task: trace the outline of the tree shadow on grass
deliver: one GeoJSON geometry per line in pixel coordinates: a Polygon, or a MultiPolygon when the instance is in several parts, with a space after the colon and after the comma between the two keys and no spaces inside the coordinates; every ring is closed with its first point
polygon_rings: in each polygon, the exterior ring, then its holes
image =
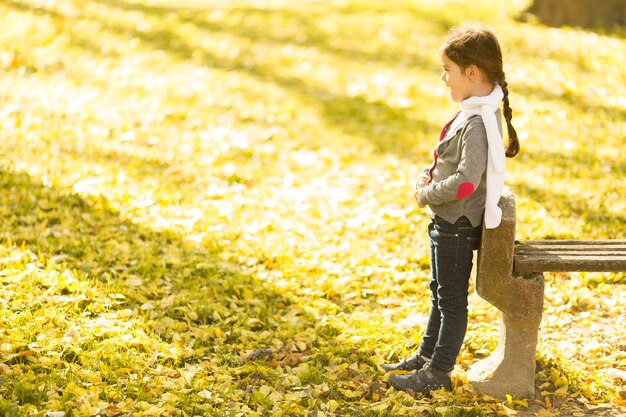
{"type": "MultiPolygon", "coordinates": [[[[121,0],[93,0],[115,8],[127,11],[134,11],[158,17],[173,13],[183,21],[208,32],[220,32],[233,34],[254,41],[269,42],[279,46],[295,45],[312,47],[340,58],[345,58],[367,64],[376,63],[404,65],[414,67],[438,67],[439,63],[434,60],[436,53],[430,54],[415,50],[409,53],[402,49],[395,49],[395,45],[386,45],[374,51],[339,45],[337,41],[338,35],[325,30],[315,23],[315,18],[329,11],[325,9],[313,12],[299,8],[290,9],[266,7],[234,7],[230,6],[206,8],[192,7],[171,7],[132,3],[121,0]],[[202,17],[208,12],[218,12],[223,15],[218,23],[202,17]],[[297,28],[297,33],[286,31],[285,28],[297,28]],[[228,19],[235,20],[232,24],[228,19]]],[[[437,14],[406,5],[398,11],[435,24],[443,33],[455,23],[437,14]]],[[[363,4],[356,10],[347,5],[329,5],[331,13],[337,13],[344,18],[361,14],[383,14],[390,11],[390,5],[379,7],[363,4]]]]}
{"type": "Polygon", "coordinates": [[[526,97],[531,97],[542,101],[551,102],[558,101],[576,110],[577,113],[588,113],[592,112],[598,115],[598,119],[603,120],[608,118],[618,120],[626,118],[626,110],[619,107],[596,103],[590,103],[588,99],[584,97],[575,91],[567,90],[560,93],[548,91],[546,88],[528,86],[523,83],[518,83],[515,88],[516,93],[526,97]]]}
{"type": "MultiPolygon", "coordinates": [[[[233,71],[246,73],[264,82],[272,83],[294,94],[310,107],[318,108],[326,123],[330,126],[349,135],[367,138],[379,152],[393,152],[405,158],[415,146],[415,129],[421,129],[434,136],[438,127],[402,108],[392,106],[382,101],[373,101],[361,95],[348,96],[332,92],[323,86],[297,77],[279,74],[275,66],[259,61],[250,61],[245,52],[235,58],[225,59],[206,50],[191,46],[172,31],[155,31],[147,33],[138,31],[134,28],[109,24],[108,28],[114,32],[141,39],[146,44],[179,57],[183,60],[198,60],[206,66],[229,72],[233,71]]],[[[397,61],[398,55],[381,51],[381,55],[361,52],[355,49],[339,48],[332,46],[329,35],[323,33],[304,17],[280,11],[284,19],[297,21],[303,24],[302,28],[307,39],[304,44],[318,47],[335,55],[364,62],[378,61],[388,63],[397,61]]],[[[228,28],[198,18],[195,14],[182,13],[181,20],[207,32],[233,33],[254,43],[269,40],[280,45],[287,46],[295,41],[286,37],[274,36],[253,26],[242,25],[228,28]]],[[[118,0],[106,3],[122,9],[137,10],[157,16],[162,16],[168,9],[132,5],[118,0]]],[[[408,58],[412,65],[427,66],[425,59],[421,55],[408,58]]],[[[278,12],[257,9],[245,10],[247,14],[261,14],[265,17],[278,12]]]]}
{"type": "Polygon", "coordinates": [[[543,236],[535,238],[571,238],[572,236],[580,233],[591,236],[595,236],[600,235],[607,239],[620,239],[624,238],[624,233],[620,231],[626,230],[626,216],[622,215],[615,215],[599,207],[594,206],[587,198],[573,196],[569,193],[565,192],[558,192],[525,183],[515,185],[515,194],[519,196],[523,196],[536,202],[546,209],[547,213],[556,218],[569,219],[580,219],[584,222],[580,230],[570,230],[567,236],[543,236]]]}
{"type": "MultiPolygon", "coordinates": [[[[98,280],[121,292],[139,292],[149,300],[159,300],[164,297],[186,291],[193,299],[180,301],[198,303],[197,307],[201,309],[214,303],[228,305],[230,301],[248,307],[251,318],[279,314],[278,310],[293,304],[291,300],[263,283],[241,271],[238,265],[223,255],[226,242],[236,237],[224,235],[198,243],[185,241],[183,237],[173,231],[157,231],[144,228],[121,216],[100,196],[83,197],[69,190],[63,190],[38,184],[28,174],[4,170],[0,171],[0,207],[3,225],[0,237],[2,241],[22,245],[47,259],[61,259],[66,268],[81,271],[85,277],[98,280]],[[143,283],[142,287],[131,291],[127,280],[139,277],[143,283]],[[246,302],[246,290],[252,291],[261,304],[246,302]]],[[[139,308],[141,303],[129,297],[121,308],[139,308]]],[[[244,321],[232,323],[243,329],[250,327],[244,321]]],[[[306,323],[311,324],[311,316],[303,313],[306,323]]]]}
{"type": "MultiPolygon", "coordinates": [[[[318,109],[320,116],[328,126],[348,135],[367,139],[378,152],[396,154],[402,157],[410,156],[416,147],[415,137],[418,130],[424,135],[434,138],[440,128],[411,111],[401,107],[392,106],[381,100],[372,100],[364,96],[338,94],[329,90],[322,85],[294,76],[280,74],[275,66],[259,60],[250,60],[252,49],[233,58],[224,58],[198,46],[191,46],[173,30],[163,29],[146,32],[122,23],[103,21],[97,17],[91,17],[100,23],[104,29],[115,34],[138,39],[144,44],[156,50],[161,50],[181,60],[198,62],[205,66],[228,72],[240,72],[251,76],[262,82],[276,85],[292,94],[309,107],[318,109]]],[[[160,17],[170,13],[181,14],[182,21],[194,25],[197,29],[207,32],[233,33],[250,41],[253,45],[257,42],[267,40],[286,45],[292,43],[289,39],[269,36],[256,28],[224,28],[194,16],[180,9],[171,9],[152,6],[141,6],[118,1],[107,1],[102,3],[124,10],[138,11],[160,17]]],[[[308,23],[305,34],[312,44],[330,52],[353,60],[372,61],[376,56],[353,49],[334,48],[326,35],[308,23]]],[[[9,7],[39,14],[59,15],[56,11],[41,7],[36,8],[18,1],[10,1],[9,7]]],[[[87,49],[93,53],[100,53],[94,41],[81,39],[79,34],[72,34],[73,45],[87,49]]],[[[423,66],[427,65],[420,54],[407,59],[411,65],[423,66]]],[[[395,52],[388,56],[384,51],[378,59],[390,63],[396,60],[395,52]]],[[[287,19],[301,21],[303,16],[287,15],[287,19]]],[[[250,13],[260,13],[256,9],[250,13]]]]}
{"type": "MultiPolygon", "coordinates": [[[[626,160],[617,158],[613,159],[603,159],[598,157],[596,153],[598,151],[592,146],[579,146],[579,150],[573,150],[568,152],[544,150],[536,150],[523,148],[518,157],[521,164],[531,169],[538,165],[548,170],[554,175],[562,179],[579,179],[583,176],[587,179],[595,179],[606,178],[607,174],[613,175],[619,178],[626,176],[626,160]]],[[[548,141],[553,138],[540,138],[548,141]]]]}
{"type": "MultiPolygon", "coordinates": [[[[92,282],[95,293],[92,299],[83,300],[59,327],[56,331],[67,332],[90,306],[114,294],[120,294],[124,297],[120,303],[108,307],[106,312],[93,313],[91,319],[97,319],[97,315],[123,310],[132,311],[132,320],[163,343],[174,345],[182,343],[189,354],[174,361],[158,361],[154,364],[181,370],[187,364],[210,362],[220,364],[244,385],[252,383],[249,375],[254,371],[238,368],[249,353],[268,346],[274,351],[274,368],[281,357],[283,347],[274,345],[277,339],[286,347],[297,332],[326,332],[317,326],[315,317],[275,289],[244,272],[237,263],[225,256],[227,242],[232,236],[224,235],[205,240],[200,244],[185,241],[183,237],[173,232],[149,230],[121,217],[102,197],[83,197],[69,191],[41,185],[26,174],[3,169],[0,173],[0,215],[2,219],[0,243],[28,249],[49,264],[56,264],[63,270],[75,271],[75,277],[92,282]]],[[[151,346],[140,348],[131,344],[125,355],[142,355],[142,349],[151,350],[151,346]]],[[[60,308],[54,300],[47,300],[51,309],[60,308]]],[[[42,306],[26,306],[33,311],[42,306]]],[[[32,342],[39,340],[35,330],[32,342]]],[[[77,354],[69,358],[76,363],[77,354]]],[[[87,382],[75,377],[79,384],[87,382]]],[[[150,369],[138,370],[149,374],[150,369]]]]}
{"type": "MultiPolygon", "coordinates": [[[[626,215],[611,210],[610,202],[618,200],[621,192],[620,183],[626,174],[626,161],[615,158],[600,158],[596,153],[596,149],[592,146],[579,145],[577,150],[566,152],[550,150],[539,150],[527,149],[522,146],[522,150],[514,163],[524,165],[526,174],[516,180],[513,186],[516,196],[523,198],[527,198],[539,204],[551,216],[558,219],[582,219],[582,230],[570,230],[568,237],[580,233],[590,236],[601,236],[608,239],[623,239],[626,222],[626,215]],[[580,194],[573,188],[566,188],[570,180],[579,185],[581,180],[593,183],[598,180],[603,181],[603,188],[607,195],[593,194],[594,190],[589,190],[584,194],[580,194]],[[537,179],[542,182],[534,182],[533,172],[537,172],[544,177],[537,179]],[[608,184],[607,176],[617,181],[608,184]],[[559,186],[555,185],[555,178],[559,186]]],[[[546,238],[559,238],[559,236],[542,236],[546,238]]],[[[548,143],[553,138],[545,138],[548,143]]]]}

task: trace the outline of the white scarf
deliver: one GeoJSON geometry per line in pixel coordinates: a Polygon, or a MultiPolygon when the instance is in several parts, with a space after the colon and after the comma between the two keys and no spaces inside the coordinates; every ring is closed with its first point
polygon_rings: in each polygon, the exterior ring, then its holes
{"type": "Polygon", "coordinates": [[[501,133],[500,133],[495,115],[503,98],[503,91],[497,83],[494,89],[488,96],[478,97],[474,96],[461,101],[461,112],[470,115],[481,115],[486,130],[488,143],[487,184],[485,214],[485,227],[489,229],[497,227],[501,223],[502,212],[498,205],[499,200],[503,192],[505,176],[505,164],[506,158],[501,133]]]}

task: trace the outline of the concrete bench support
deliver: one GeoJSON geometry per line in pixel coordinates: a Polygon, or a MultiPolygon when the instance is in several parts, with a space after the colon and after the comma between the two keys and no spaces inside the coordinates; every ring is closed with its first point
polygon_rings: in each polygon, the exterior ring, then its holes
{"type": "Polygon", "coordinates": [[[478,254],[476,281],[476,289],[478,294],[501,311],[500,337],[497,348],[489,357],[474,364],[469,370],[467,376],[477,391],[496,398],[505,399],[507,394],[520,398],[534,397],[535,365],[535,357],[543,306],[544,282],[542,273],[536,273],[523,276],[513,273],[516,217],[515,200],[510,190],[506,189],[499,204],[503,212],[501,225],[494,229],[484,229],[478,254]]]}

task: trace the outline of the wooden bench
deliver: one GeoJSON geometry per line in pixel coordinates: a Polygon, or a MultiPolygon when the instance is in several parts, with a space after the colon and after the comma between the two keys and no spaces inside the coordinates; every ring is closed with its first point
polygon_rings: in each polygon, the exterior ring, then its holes
{"type": "Polygon", "coordinates": [[[605,240],[587,241],[565,240],[548,240],[528,241],[522,244],[517,243],[515,239],[516,216],[514,195],[506,188],[499,205],[503,212],[501,225],[494,229],[484,229],[479,250],[476,275],[476,292],[501,311],[500,335],[498,345],[490,356],[474,364],[468,371],[468,377],[477,391],[504,400],[508,394],[518,398],[533,397],[535,392],[535,357],[543,306],[544,284],[543,271],[598,271],[626,271],[626,240],[605,240]]]}

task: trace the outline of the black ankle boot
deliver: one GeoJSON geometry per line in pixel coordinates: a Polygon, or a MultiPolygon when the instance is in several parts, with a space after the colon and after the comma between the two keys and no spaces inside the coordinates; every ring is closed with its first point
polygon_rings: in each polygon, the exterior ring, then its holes
{"type": "Polygon", "coordinates": [[[413,371],[407,375],[391,374],[388,381],[395,389],[406,391],[412,391],[419,393],[427,394],[431,391],[438,390],[442,388],[449,391],[452,387],[450,375],[438,370],[428,363],[418,371],[413,371]]]}
{"type": "Polygon", "coordinates": [[[386,372],[398,370],[409,371],[418,370],[422,368],[428,361],[421,356],[417,352],[411,356],[397,363],[391,364],[380,364],[381,368],[386,372]]]}

